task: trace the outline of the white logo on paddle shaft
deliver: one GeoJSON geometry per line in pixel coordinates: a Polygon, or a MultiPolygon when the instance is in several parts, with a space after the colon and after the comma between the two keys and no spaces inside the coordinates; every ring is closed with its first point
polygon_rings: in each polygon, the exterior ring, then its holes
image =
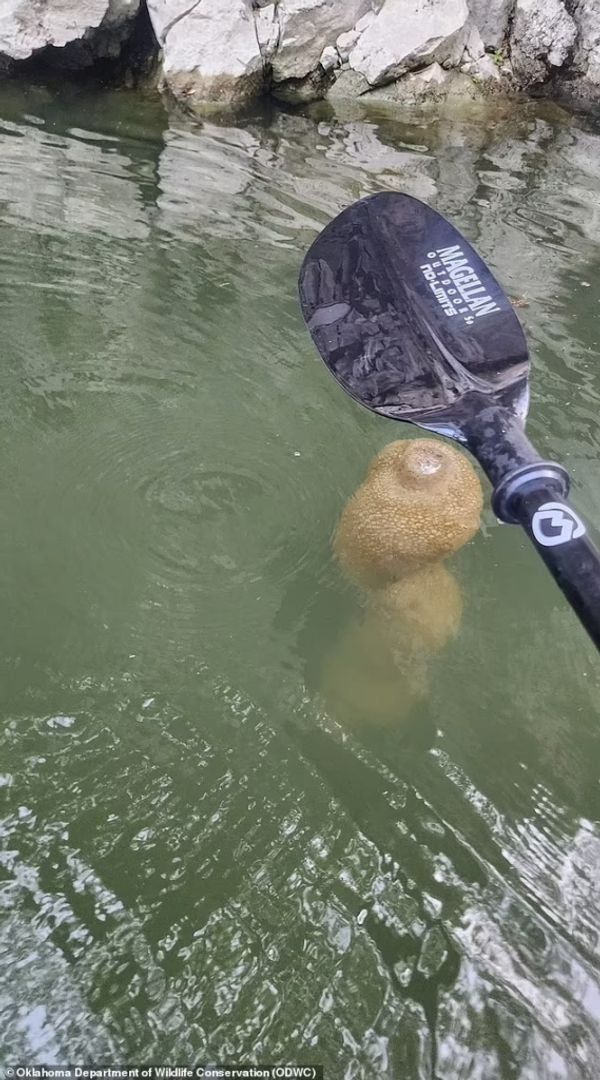
{"type": "Polygon", "coordinates": [[[459,245],[454,245],[427,252],[428,263],[421,264],[420,268],[440,306],[448,317],[462,315],[465,323],[470,326],[476,319],[500,311],[500,307],[488,293],[459,245]]]}
{"type": "Polygon", "coordinates": [[[550,502],[539,507],[532,519],[532,532],[538,543],[547,547],[555,546],[567,543],[584,535],[586,531],[583,523],[574,511],[560,503],[550,502]]]}

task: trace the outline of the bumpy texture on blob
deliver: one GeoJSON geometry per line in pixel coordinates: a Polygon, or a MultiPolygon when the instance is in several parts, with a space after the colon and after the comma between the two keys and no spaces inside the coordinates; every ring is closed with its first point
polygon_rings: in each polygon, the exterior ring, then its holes
{"type": "Polygon", "coordinates": [[[344,509],[334,540],[334,551],[347,575],[365,590],[365,605],[361,615],[350,623],[322,667],[322,693],[329,713],[350,727],[367,723],[389,727],[408,717],[427,691],[427,660],[457,634],[462,616],[462,599],[459,586],[441,560],[468,542],[478,530],[483,500],[480,482],[468,460],[448,444],[420,439],[392,442],[373,459],[364,482],[344,509]]]}
{"type": "Polygon", "coordinates": [[[346,506],[335,534],[334,551],[347,576],[364,588],[378,588],[396,581],[425,564],[442,559],[456,551],[471,539],[478,530],[483,501],[480,482],[468,460],[450,445],[425,439],[395,441],[387,446],[372,460],[365,480],[346,506]]]}

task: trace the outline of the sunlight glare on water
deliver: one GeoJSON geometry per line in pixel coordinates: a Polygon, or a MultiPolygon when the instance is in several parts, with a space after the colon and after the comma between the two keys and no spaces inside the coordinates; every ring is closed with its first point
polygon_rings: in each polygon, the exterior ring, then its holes
{"type": "Polygon", "coordinates": [[[381,190],[403,190],[429,201],[466,232],[520,308],[535,360],[529,433],[542,454],[570,467],[578,508],[600,525],[600,130],[548,106],[514,106],[410,123],[384,108],[255,113],[241,120],[168,118],[157,101],[132,94],[10,86],[0,96],[0,444],[1,735],[0,1062],[322,1062],[329,1078],[597,1078],[600,1065],[600,886],[598,665],[594,650],[522,535],[486,514],[482,532],[451,562],[465,601],[460,635],[428,665],[425,698],[398,703],[397,724],[346,726],[323,705],[320,675],[359,603],[330,558],[330,537],[339,512],[381,445],[411,433],[361,410],[340,391],[316,357],[298,310],[296,283],[302,256],[321,227],[353,199],[381,190]]]}

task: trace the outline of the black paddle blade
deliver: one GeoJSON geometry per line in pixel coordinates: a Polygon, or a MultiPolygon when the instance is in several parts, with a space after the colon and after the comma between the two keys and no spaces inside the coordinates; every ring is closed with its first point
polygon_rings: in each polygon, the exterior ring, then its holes
{"type": "Polygon", "coordinates": [[[377,413],[416,424],[463,441],[468,418],[485,404],[500,404],[524,420],[528,404],[528,351],[522,327],[505,294],[477,253],[444,217],[417,199],[401,193],[382,193],[360,200],[337,216],[313,243],[302,265],[299,287],[302,312],[319,353],[338,382],[355,399],[377,413]]]}

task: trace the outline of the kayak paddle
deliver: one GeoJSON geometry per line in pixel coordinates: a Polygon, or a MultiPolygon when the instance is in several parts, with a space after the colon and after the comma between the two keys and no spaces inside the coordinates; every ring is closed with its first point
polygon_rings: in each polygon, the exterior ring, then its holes
{"type": "Polygon", "coordinates": [[[328,224],[309,249],[301,270],[299,287],[302,312],[317,350],[336,379],[353,398],[374,412],[450,437],[465,445],[480,463],[494,487],[492,505],[499,520],[521,524],[595,643],[600,649],[600,553],[588,537],[584,522],[568,503],[569,475],[562,465],[541,459],[525,435],[524,425],[529,403],[529,356],[523,329],[507,297],[475,250],[443,216],[419,200],[401,193],[380,193],[354,203],[328,224]]]}

